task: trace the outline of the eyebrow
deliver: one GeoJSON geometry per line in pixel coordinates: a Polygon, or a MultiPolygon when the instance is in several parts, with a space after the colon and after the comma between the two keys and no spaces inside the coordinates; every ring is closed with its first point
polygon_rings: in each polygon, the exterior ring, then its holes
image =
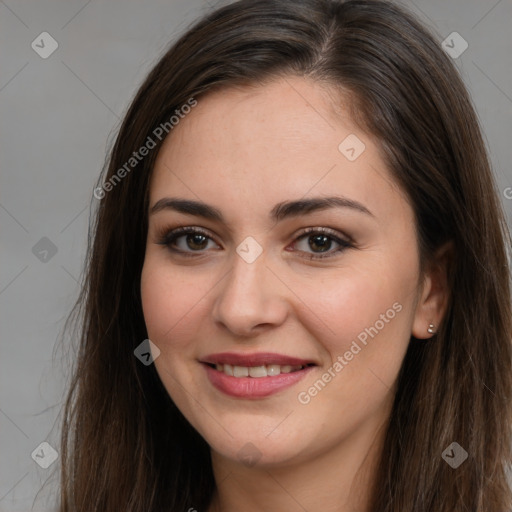
{"type": "MultiPolygon", "coordinates": [[[[374,217],[370,210],[360,203],[344,197],[335,196],[331,197],[323,197],[288,201],[276,204],[269,213],[270,218],[276,222],[288,218],[312,213],[318,211],[335,208],[340,208],[351,209],[364,214],[374,217]]],[[[214,221],[224,222],[224,217],[220,210],[212,206],[202,202],[188,199],[172,198],[165,197],[157,201],[150,209],[150,215],[165,210],[171,210],[186,214],[200,217],[214,221]]]]}

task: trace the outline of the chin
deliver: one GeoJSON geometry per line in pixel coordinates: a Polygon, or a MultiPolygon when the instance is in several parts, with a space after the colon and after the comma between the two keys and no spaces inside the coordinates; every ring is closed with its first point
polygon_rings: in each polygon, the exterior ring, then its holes
{"type": "Polygon", "coordinates": [[[307,457],[307,442],[303,439],[298,439],[290,435],[290,431],[284,431],[268,435],[266,429],[258,428],[254,421],[249,421],[244,425],[240,422],[236,429],[232,428],[229,432],[234,436],[223,435],[222,438],[203,436],[211,447],[212,451],[216,453],[221,457],[236,463],[249,467],[269,468],[279,465],[286,465],[307,457]]]}

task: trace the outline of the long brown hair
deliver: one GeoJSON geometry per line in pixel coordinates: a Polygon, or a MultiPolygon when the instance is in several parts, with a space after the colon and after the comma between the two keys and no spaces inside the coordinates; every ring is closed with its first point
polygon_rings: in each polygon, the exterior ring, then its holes
{"type": "Polygon", "coordinates": [[[379,142],[389,168],[414,209],[421,259],[425,263],[443,243],[451,240],[456,251],[451,270],[451,295],[447,314],[434,339],[423,343],[411,340],[402,368],[371,500],[371,512],[504,512],[512,507],[506,472],[511,463],[512,320],[509,265],[506,248],[510,241],[474,108],[455,66],[438,41],[411,13],[386,0],[242,0],[215,10],[192,26],[163,56],[145,79],[127,112],[100,181],[111,185],[97,205],[89,236],[88,254],[81,294],[67,321],[80,323],[78,354],[63,414],[61,454],[61,512],[207,510],[215,486],[208,445],[182,416],[163,386],[153,365],[145,366],[134,356],[134,350],[147,336],[141,305],[140,280],[146,245],[149,177],[161,142],[153,132],[193,97],[198,102],[206,92],[232,85],[257,84],[278,76],[295,75],[311,78],[349,94],[352,116],[379,142]],[[455,470],[442,459],[442,452],[455,441],[469,454],[467,460],[455,470]],[[156,147],[126,168],[135,151],[145,145],[150,136],[156,147]]]}

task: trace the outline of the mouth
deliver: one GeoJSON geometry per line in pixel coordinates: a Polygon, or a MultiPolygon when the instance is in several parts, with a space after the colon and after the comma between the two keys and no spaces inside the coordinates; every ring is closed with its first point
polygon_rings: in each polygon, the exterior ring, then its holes
{"type": "Polygon", "coordinates": [[[263,353],[253,354],[224,353],[207,356],[200,362],[205,369],[209,382],[219,391],[234,398],[253,399],[258,399],[266,397],[288,388],[303,379],[317,364],[312,361],[276,354],[263,353]]]}

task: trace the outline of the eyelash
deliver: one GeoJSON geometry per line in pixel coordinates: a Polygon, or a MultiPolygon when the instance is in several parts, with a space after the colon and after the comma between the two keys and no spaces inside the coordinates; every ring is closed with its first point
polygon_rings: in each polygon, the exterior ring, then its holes
{"type": "MultiPolygon", "coordinates": [[[[171,246],[179,238],[188,234],[200,234],[217,243],[206,231],[200,228],[192,227],[182,227],[172,230],[165,228],[156,235],[158,239],[157,244],[165,246],[171,251],[186,257],[198,257],[203,251],[182,251],[171,246]]],[[[325,255],[321,253],[309,253],[312,255],[308,257],[301,256],[306,259],[313,260],[320,260],[333,257],[338,254],[349,248],[353,248],[354,244],[350,241],[342,239],[338,236],[335,231],[328,228],[321,227],[317,228],[307,228],[295,239],[294,243],[313,234],[321,234],[326,235],[333,241],[341,246],[325,255]]]]}

